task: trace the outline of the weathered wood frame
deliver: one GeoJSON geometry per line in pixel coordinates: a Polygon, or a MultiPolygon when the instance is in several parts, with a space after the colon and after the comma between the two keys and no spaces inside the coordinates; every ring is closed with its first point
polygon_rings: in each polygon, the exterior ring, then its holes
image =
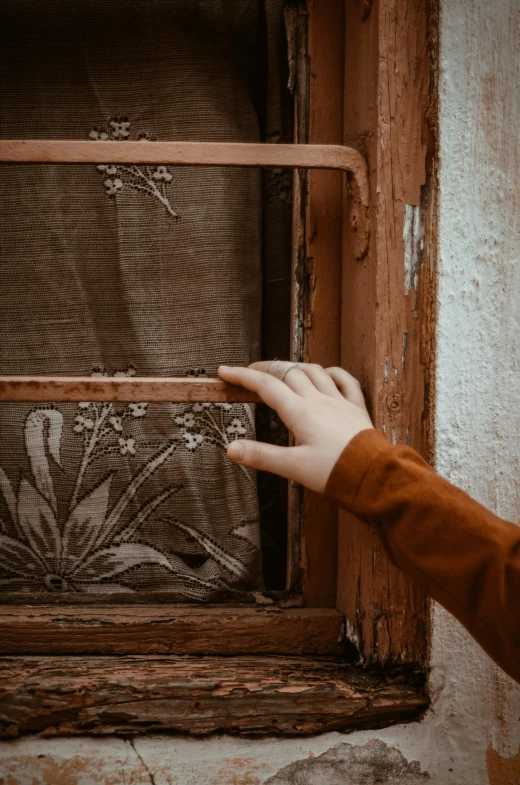
{"type": "MultiPolygon", "coordinates": [[[[267,607],[251,606],[194,609],[148,605],[83,608],[5,606],[0,611],[0,640],[5,641],[5,652],[29,655],[2,659],[3,714],[0,718],[0,732],[6,735],[35,731],[49,733],[136,733],[154,729],[202,733],[218,730],[252,733],[305,733],[352,727],[370,727],[413,718],[425,708],[424,679],[419,673],[426,663],[427,610],[424,597],[390,564],[373,532],[342,514],[338,523],[334,506],[295,486],[291,491],[293,509],[302,519],[301,538],[296,549],[302,570],[305,608],[291,608],[293,596],[267,607]],[[365,665],[386,666],[386,676],[367,676],[363,687],[358,672],[331,659],[351,651],[347,642],[354,643],[365,665]],[[231,658],[225,639],[227,630],[243,631],[231,658]],[[405,672],[391,676],[388,667],[405,665],[405,672]],[[47,656],[88,652],[88,658],[47,656]]],[[[366,228],[358,184],[333,171],[296,171],[294,196],[294,311],[308,315],[293,331],[293,358],[328,365],[342,364],[361,379],[375,422],[396,443],[409,442],[429,458],[431,448],[435,223],[435,0],[308,0],[291,7],[294,35],[305,41],[294,66],[300,83],[295,141],[302,145],[352,145],[368,163],[372,199],[366,228]],[[409,209],[425,232],[421,251],[417,234],[402,238],[409,209]],[[406,291],[404,260],[412,256],[414,268],[406,291]]],[[[246,396],[218,382],[183,380],[183,395],[203,396],[192,400],[245,400],[246,396]]],[[[157,400],[150,386],[138,400],[157,400]]],[[[170,401],[178,380],[165,393],[170,401]]],[[[127,397],[129,389],[110,392],[127,397]]],[[[108,154],[94,143],[100,158],[108,154]]],[[[149,385],[155,380],[133,380],[149,385]]]]}
{"type": "Polygon", "coordinates": [[[427,705],[421,677],[409,680],[402,677],[363,673],[353,667],[328,660],[297,657],[206,657],[202,659],[170,656],[118,657],[5,657],[0,660],[0,737],[15,737],[22,733],[41,733],[46,736],[78,734],[85,735],[133,735],[142,733],[187,732],[197,735],[219,732],[259,735],[298,735],[328,731],[380,727],[389,723],[410,721],[424,711],[427,705]]]}
{"type": "Polygon", "coordinates": [[[344,619],[336,609],[279,608],[244,605],[189,606],[183,605],[159,605],[130,603],[125,605],[72,605],[0,606],[0,650],[2,654],[99,654],[121,655],[130,654],[219,655],[260,654],[300,655],[333,655],[342,653],[344,619]]]}
{"type": "MultiPolygon", "coordinates": [[[[436,235],[436,87],[438,15],[437,0],[345,0],[345,21],[349,44],[345,52],[345,85],[343,109],[343,141],[360,149],[369,160],[372,230],[367,254],[361,263],[354,258],[348,238],[348,205],[345,201],[342,300],[342,364],[361,381],[375,425],[395,444],[410,444],[428,460],[433,456],[433,442],[436,278],[435,273],[436,235]]],[[[339,526],[337,607],[346,615],[347,633],[367,663],[426,662],[427,652],[428,607],[423,592],[391,564],[377,535],[346,513],[341,513],[339,526]]]]}

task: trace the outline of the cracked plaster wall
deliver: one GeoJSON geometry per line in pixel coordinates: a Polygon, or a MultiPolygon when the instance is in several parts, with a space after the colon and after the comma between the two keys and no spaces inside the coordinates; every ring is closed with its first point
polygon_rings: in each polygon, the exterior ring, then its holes
{"type": "MultiPolygon", "coordinates": [[[[441,14],[439,278],[436,469],[504,516],[517,521],[520,516],[520,234],[520,205],[518,199],[520,152],[520,0],[444,0],[441,14]]],[[[444,610],[436,608],[433,616],[431,709],[422,722],[379,731],[326,735],[305,739],[281,740],[142,738],[132,744],[122,739],[45,739],[30,737],[0,745],[0,782],[4,785],[93,785],[98,782],[119,785],[287,785],[394,783],[450,785],[515,785],[520,781],[520,689],[500,673],[463,630],[444,610]]]]}

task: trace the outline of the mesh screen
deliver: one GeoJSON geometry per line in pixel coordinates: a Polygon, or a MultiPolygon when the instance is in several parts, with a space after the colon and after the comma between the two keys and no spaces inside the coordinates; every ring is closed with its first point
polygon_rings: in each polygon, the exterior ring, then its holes
{"type": "MultiPolygon", "coordinates": [[[[290,212],[290,184],[276,172],[267,189],[258,170],[102,164],[98,165],[9,165],[2,167],[1,205],[0,374],[215,375],[219,363],[246,364],[262,354],[262,309],[271,334],[280,321],[289,285],[286,218],[290,212]],[[262,274],[262,205],[266,192],[273,216],[279,207],[283,230],[271,230],[269,259],[262,274]]],[[[254,407],[238,404],[84,404],[6,405],[0,408],[0,592],[169,592],[179,600],[208,601],[226,589],[258,590],[263,587],[258,495],[255,474],[226,460],[225,447],[234,438],[255,435],[254,407]]],[[[0,130],[1,138],[113,139],[249,141],[275,137],[280,97],[267,100],[268,91],[282,82],[272,76],[280,59],[284,3],[202,0],[98,1],[10,0],[2,3],[2,83],[0,130]]]]}

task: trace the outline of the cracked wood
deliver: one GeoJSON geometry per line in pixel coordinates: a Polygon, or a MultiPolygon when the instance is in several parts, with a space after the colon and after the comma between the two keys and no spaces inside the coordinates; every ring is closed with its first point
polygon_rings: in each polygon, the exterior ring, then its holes
{"type": "Polygon", "coordinates": [[[327,660],[310,662],[303,658],[235,657],[231,658],[129,657],[110,658],[32,657],[0,658],[0,735],[11,738],[23,733],[42,733],[46,735],[95,734],[135,734],[147,732],[181,732],[199,735],[217,731],[231,733],[300,735],[327,731],[379,727],[386,724],[411,720],[427,708],[422,679],[410,684],[403,676],[388,677],[380,674],[370,674],[327,660]]]}
{"type": "MultiPolygon", "coordinates": [[[[342,365],[360,380],[376,427],[383,431],[393,444],[409,444],[428,459],[432,453],[435,282],[435,0],[381,0],[360,17],[358,0],[347,0],[345,7],[347,40],[345,66],[344,143],[355,145],[368,157],[372,191],[372,232],[367,256],[359,263],[346,241],[344,255],[342,334],[342,365]],[[406,268],[411,253],[405,247],[406,212],[417,214],[417,237],[413,238],[420,250],[412,277],[412,286],[407,287],[406,268]]],[[[359,650],[364,662],[386,664],[394,662],[424,663],[426,655],[427,606],[423,593],[390,562],[377,534],[342,512],[339,525],[338,603],[347,620],[347,634],[359,650]]],[[[348,216],[345,211],[344,224],[348,227],[348,216]]]]}

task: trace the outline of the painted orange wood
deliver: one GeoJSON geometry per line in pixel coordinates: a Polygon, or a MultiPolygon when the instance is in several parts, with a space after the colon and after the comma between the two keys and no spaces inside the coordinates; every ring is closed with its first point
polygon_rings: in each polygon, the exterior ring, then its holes
{"type": "Polygon", "coordinates": [[[5,376],[0,378],[0,401],[64,402],[69,401],[79,402],[83,401],[94,402],[106,401],[127,402],[259,402],[258,396],[240,387],[228,384],[218,379],[204,378],[166,378],[156,377],[109,378],[89,377],[5,376]]]}
{"type": "Polygon", "coordinates": [[[308,168],[337,169],[353,173],[358,177],[364,205],[367,206],[369,189],[364,158],[356,149],[336,144],[308,144],[304,145],[280,144],[211,142],[183,142],[149,141],[145,143],[137,141],[41,140],[0,140],[0,161],[26,163],[137,163],[183,165],[308,168]]]}
{"type": "Polygon", "coordinates": [[[365,253],[368,240],[368,210],[370,194],[366,162],[357,149],[336,144],[276,144],[193,142],[144,142],[128,141],[44,140],[0,140],[0,162],[31,163],[137,163],[183,165],[264,167],[335,169],[349,173],[352,177],[355,191],[355,202],[350,217],[357,257],[361,258],[365,253]]]}
{"type": "MultiPolygon", "coordinates": [[[[345,224],[342,331],[342,365],[361,380],[375,424],[394,444],[410,444],[428,458],[432,448],[431,438],[435,278],[434,274],[435,202],[434,154],[435,150],[435,86],[434,3],[429,0],[379,0],[361,14],[358,0],[346,0],[346,32],[344,144],[353,144],[368,158],[373,202],[371,206],[372,231],[368,252],[362,263],[351,252],[347,214],[345,224]]],[[[365,661],[383,664],[395,662],[424,664],[426,653],[427,611],[425,598],[415,585],[391,564],[378,538],[369,528],[341,513],[339,530],[338,607],[346,614],[348,635],[359,649],[365,661]]]]}

